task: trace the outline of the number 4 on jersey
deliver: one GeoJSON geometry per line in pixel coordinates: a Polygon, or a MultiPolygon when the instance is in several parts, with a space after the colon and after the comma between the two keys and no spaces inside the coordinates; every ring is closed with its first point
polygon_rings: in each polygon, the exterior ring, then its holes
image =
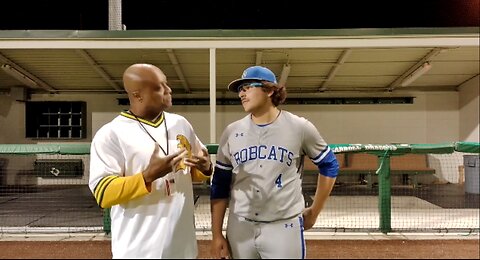
{"type": "Polygon", "coordinates": [[[277,186],[277,188],[281,188],[282,186],[282,178],[281,180],[282,174],[278,174],[280,175],[276,178],[275,183],[277,186]]]}

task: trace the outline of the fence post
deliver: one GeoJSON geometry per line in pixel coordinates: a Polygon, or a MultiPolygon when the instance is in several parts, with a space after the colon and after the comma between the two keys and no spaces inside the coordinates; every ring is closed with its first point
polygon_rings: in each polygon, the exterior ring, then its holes
{"type": "Polygon", "coordinates": [[[378,159],[379,165],[377,172],[379,184],[379,201],[380,225],[380,231],[383,233],[387,233],[391,231],[391,189],[390,166],[390,156],[389,151],[385,151],[386,152],[378,156],[379,160],[378,159]]]}
{"type": "Polygon", "coordinates": [[[110,208],[105,208],[103,212],[103,227],[104,233],[108,235],[111,231],[111,223],[110,212],[110,208]]]}

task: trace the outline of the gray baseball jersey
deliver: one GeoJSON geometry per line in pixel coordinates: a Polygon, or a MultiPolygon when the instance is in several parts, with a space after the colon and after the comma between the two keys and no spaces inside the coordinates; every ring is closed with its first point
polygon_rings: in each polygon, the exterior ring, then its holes
{"type": "MultiPolygon", "coordinates": [[[[230,212],[250,220],[267,222],[291,218],[300,214],[304,208],[304,200],[302,192],[300,171],[304,155],[309,156],[321,169],[321,161],[325,158],[336,158],[313,124],[306,119],[285,111],[281,111],[277,119],[269,125],[258,125],[254,123],[249,115],[229,125],[222,134],[217,155],[217,160],[211,188],[211,199],[231,197],[229,205],[230,212]]],[[[328,169],[323,174],[329,176],[337,175],[335,169],[331,175],[328,169]]]]}

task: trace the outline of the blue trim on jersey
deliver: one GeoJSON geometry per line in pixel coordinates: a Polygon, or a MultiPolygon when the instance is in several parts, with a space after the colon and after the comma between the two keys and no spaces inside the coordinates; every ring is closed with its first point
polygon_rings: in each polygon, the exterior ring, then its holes
{"type": "Polygon", "coordinates": [[[301,241],[302,255],[301,259],[305,259],[306,253],[306,246],[304,236],[304,226],[303,215],[299,216],[299,222],[301,229],[300,228],[301,236],[301,241]]]}
{"type": "Polygon", "coordinates": [[[339,165],[337,160],[336,157],[330,148],[327,154],[326,152],[323,157],[319,163],[315,163],[317,166],[321,175],[332,178],[337,177],[339,170],[339,165]]]}
{"type": "Polygon", "coordinates": [[[227,170],[220,168],[216,165],[212,179],[210,190],[210,199],[223,199],[228,198],[230,197],[230,193],[232,178],[232,170],[227,170]]]}
{"type": "Polygon", "coordinates": [[[224,170],[232,170],[233,168],[233,166],[228,164],[223,163],[217,160],[216,163],[216,168],[218,165],[218,168],[220,168],[224,170]]]}
{"type": "Polygon", "coordinates": [[[325,146],[327,147],[316,157],[312,159],[313,162],[318,165],[318,163],[320,163],[324,158],[331,150],[329,146],[325,146]]]}

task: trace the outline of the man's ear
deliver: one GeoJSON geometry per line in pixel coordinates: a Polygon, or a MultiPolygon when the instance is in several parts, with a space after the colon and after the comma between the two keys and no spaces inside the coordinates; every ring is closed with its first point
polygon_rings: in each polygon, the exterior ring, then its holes
{"type": "Polygon", "coordinates": [[[274,91],[273,89],[269,89],[271,90],[267,90],[269,91],[267,92],[269,97],[271,97],[273,95],[274,91]]]}
{"type": "Polygon", "coordinates": [[[134,91],[133,93],[132,91],[132,96],[140,102],[142,102],[143,98],[141,96],[139,91],[134,91]]]}

